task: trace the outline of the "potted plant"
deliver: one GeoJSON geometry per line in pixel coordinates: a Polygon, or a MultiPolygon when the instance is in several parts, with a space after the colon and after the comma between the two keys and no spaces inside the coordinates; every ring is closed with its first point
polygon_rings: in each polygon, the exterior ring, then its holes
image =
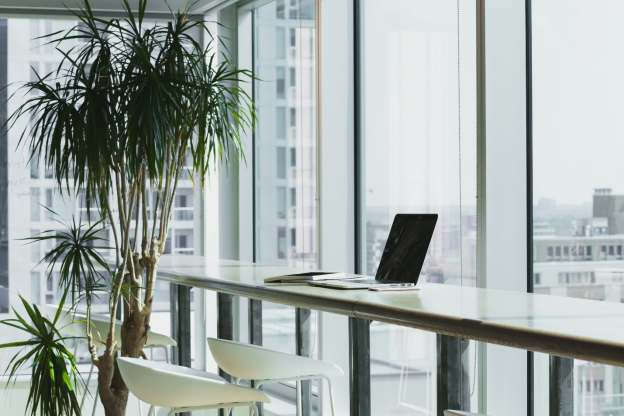
{"type": "MultiPolygon", "coordinates": [[[[98,356],[89,330],[87,335],[91,359],[98,370],[98,391],[107,416],[124,415],[129,393],[115,364],[115,346],[121,341],[121,356],[140,357],[149,331],[159,259],[165,250],[171,214],[179,178],[190,173],[201,179],[196,186],[203,186],[203,178],[217,162],[229,163],[242,157],[240,132],[255,125],[256,117],[253,101],[237,84],[252,78],[250,71],[236,69],[226,54],[216,55],[220,39],[211,36],[204,21],[189,15],[188,8],[172,13],[171,21],[164,24],[147,24],[145,20],[146,0],[139,0],[138,11],[133,13],[127,0],[123,0],[124,18],[107,20],[97,17],[85,0],[81,10],[75,14],[79,22],[72,30],[49,35],[46,40],[57,47],[67,41],[77,42],[77,46],[63,52],[64,58],[56,70],[22,86],[29,98],[9,118],[6,125],[10,128],[21,117],[30,118],[30,126],[21,133],[20,143],[28,147],[31,159],[41,156],[46,168],[53,170],[59,190],[75,195],[84,194],[88,213],[93,208],[113,235],[115,249],[114,264],[107,276],[106,286],[110,292],[111,321],[104,352],[98,356]],[[123,308],[123,323],[120,341],[114,338],[114,321],[119,308],[123,308]],[[203,30],[210,40],[206,47],[199,44],[191,33],[203,30]],[[148,206],[147,192],[156,192],[155,206],[148,206]]],[[[61,279],[72,279],[70,269],[78,270],[91,260],[75,255],[73,266],[61,269],[61,279]]],[[[78,298],[85,298],[89,317],[93,292],[77,281],[78,298]]],[[[58,252],[62,259],[70,244],[58,252]]]]}

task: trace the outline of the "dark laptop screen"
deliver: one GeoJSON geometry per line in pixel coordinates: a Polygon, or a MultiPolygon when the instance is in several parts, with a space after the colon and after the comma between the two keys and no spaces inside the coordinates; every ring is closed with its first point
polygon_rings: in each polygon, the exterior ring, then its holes
{"type": "Polygon", "coordinates": [[[438,214],[397,214],[394,219],[376,275],[376,279],[416,283],[420,274],[437,221],[438,214]]]}

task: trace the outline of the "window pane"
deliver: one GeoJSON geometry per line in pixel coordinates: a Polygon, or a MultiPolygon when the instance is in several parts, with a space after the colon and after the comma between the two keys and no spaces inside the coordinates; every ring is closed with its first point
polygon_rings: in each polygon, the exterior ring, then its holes
{"type": "Polygon", "coordinates": [[[40,306],[41,302],[41,283],[40,272],[36,271],[31,272],[31,302],[40,306]]]}
{"type": "Polygon", "coordinates": [[[290,77],[289,86],[291,87],[295,87],[296,85],[296,71],[294,67],[290,67],[292,68],[289,68],[289,79],[290,77]]]}
{"type": "Polygon", "coordinates": [[[279,19],[284,19],[285,15],[285,1],[283,0],[276,0],[276,9],[275,7],[276,14],[276,18],[279,19]]]}
{"type": "MultiPolygon", "coordinates": [[[[315,60],[315,23],[314,19],[294,20],[277,18],[276,7],[281,3],[271,2],[254,10],[254,74],[260,80],[253,82],[259,121],[255,136],[254,162],[256,182],[256,260],[262,263],[312,267],[316,264],[316,90],[314,74],[315,60]],[[285,61],[277,62],[275,49],[279,44],[272,35],[281,36],[282,32],[289,35],[288,44],[293,53],[286,54],[285,61]],[[296,241],[294,245],[288,242],[292,228],[296,229],[296,241]],[[291,86],[294,94],[286,94],[286,82],[291,86]]],[[[298,9],[298,0],[292,6],[289,0],[288,7],[298,9]]]]}
{"type": "Polygon", "coordinates": [[[177,190],[176,195],[175,202],[173,210],[173,217],[175,221],[188,221],[192,223],[194,216],[193,217],[194,201],[193,188],[184,188],[177,190]]]}
{"type": "MultiPolygon", "coordinates": [[[[31,263],[36,264],[42,259],[41,252],[41,243],[37,241],[30,244],[30,255],[31,263]]],[[[36,236],[41,232],[38,230],[31,230],[30,236],[32,237],[36,236]]]]}
{"type": "Polygon", "coordinates": [[[30,188],[31,208],[31,221],[40,221],[40,212],[41,208],[40,197],[40,192],[38,188],[30,188]]]}
{"type": "MultiPolygon", "coordinates": [[[[533,288],[538,293],[622,303],[624,262],[621,255],[621,247],[624,242],[624,168],[619,157],[624,150],[624,143],[621,139],[624,129],[619,120],[624,108],[621,97],[624,92],[624,27],[620,21],[624,11],[624,3],[605,0],[535,0],[533,4],[533,160],[534,272],[541,276],[533,288]],[[553,257],[550,246],[563,246],[562,257],[556,247],[553,257]],[[566,246],[579,247],[574,251],[566,252],[566,246]]],[[[574,382],[574,415],[624,414],[624,371],[620,368],[575,359],[574,382]]],[[[548,385],[535,385],[535,415],[548,414],[548,385]]],[[[536,374],[548,374],[548,358],[536,359],[536,374]]]]}
{"type": "MultiPolygon", "coordinates": [[[[255,134],[254,163],[256,191],[255,206],[256,229],[255,252],[257,262],[274,265],[287,265],[308,268],[316,267],[317,256],[316,187],[316,130],[315,33],[315,19],[298,20],[299,0],[280,1],[266,4],[254,10],[254,75],[260,80],[254,82],[254,94],[259,121],[255,134]]],[[[295,308],[263,301],[263,346],[289,353],[296,353],[295,324],[295,308]]],[[[272,414],[295,414],[293,388],[278,410],[270,405],[265,406],[266,412],[272,414]]],[[[314,0],[310,4],[314,11],[314,0]]]]}
{"type": "Polygon", "coordinates": [[[277,179],[286,179],[286,151],[284,147],[277,147],[276,158],[276,165],[277,171],[276,175],[277,179]]]}
{"type": "Polygon", "coordinates": [[[285,82],[286,84],[285,76],[286,78],[285,72],[285,68],[283,67],[277,67],[276,70],[276,95],[278,99],[285,99],[285,82]]]}
{"type": "Polygon", "coordinates": [[[276,139],[286,139],[286,128],[287,130],[286,121],[286,109],[283,107],[276,107],[276,124],[275,128],[276,132],[276,139]]]}
{"type": "MultiPolygon", "coordinates": [[[[461,10],[461,47],[458,51],[458,27],[457,2],[453,0],[368,0],[361,3],[361,98],[362,163],[364,167],[362,187],[364,251],[362,268],[365,274],[375,276],[394,216],[398,213],[438,213],[439,219],[419,281],[474,286],[476,275],[476,83],[475,3],[467,3],[461,10]],[[459,125],[461,102],[461,130],[459,125]]],[[[371,326],[371,373],[372,415],[405,415],[436,414],[436,336],[432,333],[374,322],[371,326]]],[[[468,369],[474,368],[474,343],[470,344],[468,369]]]]}
{"type": "Polygon", "coordinates": [[[276,41],[276,59],[286,59],[286,42],[285,27],[275,27],[276,41]]]}
{"type": "Polygon", "coordinates": [[[286,218],[286,188],[284,187],[278,187],[277,190],[277,214],[278,218],[282,218],[280,219],[286,218]]]}

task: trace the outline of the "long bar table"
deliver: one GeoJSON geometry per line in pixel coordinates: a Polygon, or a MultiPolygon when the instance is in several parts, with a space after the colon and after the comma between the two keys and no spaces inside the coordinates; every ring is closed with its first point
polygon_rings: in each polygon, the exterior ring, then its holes
{"type": "Polygon", "coordinates": [[[338,290],[298,284],[264,284],[264,278],[303,271],[296,268],[271,266],[228,260],[209,260],[203,257],[164,255],[160,261],[159,278],[181,285],[202,288],[222,293],[343,315],[362,320],[372,320],[419,329],[449,336],[469,339],[550,354],[554,356],[572,358],[624,367],[624,304],[534,294],[419,282],[420,291],[375,292],[364,290],[338,290]]]}

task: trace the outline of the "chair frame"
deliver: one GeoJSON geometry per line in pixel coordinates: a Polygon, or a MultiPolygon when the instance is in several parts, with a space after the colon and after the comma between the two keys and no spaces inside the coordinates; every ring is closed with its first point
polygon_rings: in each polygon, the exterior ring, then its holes
{"type": "MultiPolygon", "coordinates": [[[[334,403],[334,397],[332,385],[330,377],[326,375],[311,375],[309,376],[304,376],[276,379],[253,380],[254,388],[259,390],[262,385],[269,384],[274,384],[292,381],[296,381],[296,388],[297,408],[300,409],[302,404],[301,401],[301,381],[314,380],[324,380],[327,382],[329,391],[331,411],[332,416],[335,416],[334,403]]],[[[241,379],[233,377],[234,384],[239,386],[241,379]]]]}
{"type": "MultiPolygon", "coordinates": [[[[259,412],[257,407],[254,402],[237,402],[233,403],[224,403],[212,405],[199,406],[189,407],[180,407],[174,408],[169,411],[168,416],[171,416],[177,413],[185,412],[189,412],[202,410],[219,409],[226,408],[245,407],[249,407],[252,412],[254,416],[259,416],[259,412]]],[[[147,416],[155,416],[155,405],[151,405],[147,416]]]]}

